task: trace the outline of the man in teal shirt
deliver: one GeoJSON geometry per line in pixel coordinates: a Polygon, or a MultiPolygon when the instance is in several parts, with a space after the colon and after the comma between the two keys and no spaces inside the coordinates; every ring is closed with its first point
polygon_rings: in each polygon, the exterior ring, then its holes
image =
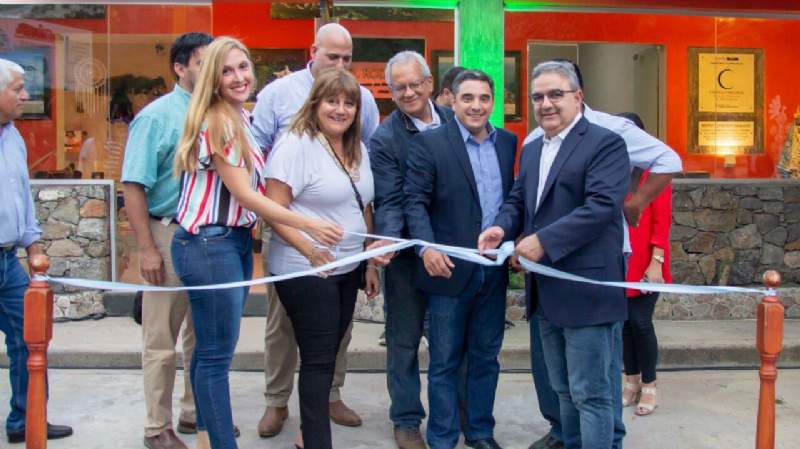
{"type": "MultiPolygon", "coordinates": [[[[138,244],[140,274],[150,285],[182,286],[171,263],[170,246],[173,234],[178,225],[174,219],[179,195],[179,180],[173,176],[173,161],[177,145],[182,134],[191,94],[200,70],[204,49],[214,38],[204,33],[186,33],[177,38],[171,48],[170,63],[177,80],[173,91],[156,100],[139,112],[130,127],[121,177],[127,213],[138,244]]],[[[172,419],[172,397],[176,368],[176,345],[181,326],[184,321],[183,342],[184,366],[188,367],[195,341],[188,300],[185,293],[145,292],[143,296],[142,324],[143,330],[143,345],[142,360],[146,411],[144,445],[150,449],[184,449],[188,447],[174,434],[172,419]]],[[[184,389],[177,431],[184,433],[196,433],[195,410],[188,369],[184,369],[184,389]]]]}

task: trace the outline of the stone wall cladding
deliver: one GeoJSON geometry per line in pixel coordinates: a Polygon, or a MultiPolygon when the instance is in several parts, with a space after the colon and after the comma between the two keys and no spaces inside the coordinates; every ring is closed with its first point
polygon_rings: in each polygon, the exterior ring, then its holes
{"type": "MultiPolygon", "coordinates": [[[[772,269],[781,273],[783,287],[797,287],[800,280],[800,183],[784,180],[702,180],[682,179],[673,181],[673,211],[671,237],[671,266],[674,283],[706,285],[761,286],[763,272],[772,269]]],[[[656,319],[690,320],[755,318],[755,306],[760,299],[755,295],[688,295],[664,294],[656,309],[656,319]]],[[[781,289],[781,299],[786,307],[786,317],[797,317],[800,312],[800,288],[781,289]]]]}
{"type": "MultiPolygon", "coordinates": [[[[53,276],[101,280],[111,280],[111,251],[109,211],[110,185],[38,185],[34,182],[31,188],[37,213],[43,232],[41,242],[50,260],[49,274],[53,276]]],[[[54,318],[58,320],[71,319],[84,319],[90,317],[101,317],[105,315],[102,292],[81,290],[57,284],[51,285],[55,295],[54,318]]]]}

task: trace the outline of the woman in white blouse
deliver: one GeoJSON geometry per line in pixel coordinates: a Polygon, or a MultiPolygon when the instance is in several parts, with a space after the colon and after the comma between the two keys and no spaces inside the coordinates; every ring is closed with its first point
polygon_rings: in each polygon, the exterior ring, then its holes
{"type": "MultiPolygon", "coordinates": [[[[282,274],[304,270],[362,252],[367,243],[361,234],[370,232],[372,228],[371,202],[374,196],[373,181],[366,149],[360,140],[360,88],[354,76],[347,71],[336,69],[323,72],[316,78],[308,99],[296,116],[288,131],[281,137],[272,150],[267,166],[267,197],[295,212],[339,224],[346,232],[337,247],[323,247],[295,228],[275,224],[270,246],[268,265],[273,274],[282,274]]],[[[301,360],[299,384],[302,441],[298,440],[295,446],[307,449],[332,449],[328,404],[329,392],[333,377],[336,355],[343,337],[352,319],[358,289],[362,288],[370,299],[378,293],[379,279],[376,265],[370,263],[365,266],[354,263],[337,268],[321,276],[306,276],[276,283],[276,290],[293,326],[301,360]]]]}

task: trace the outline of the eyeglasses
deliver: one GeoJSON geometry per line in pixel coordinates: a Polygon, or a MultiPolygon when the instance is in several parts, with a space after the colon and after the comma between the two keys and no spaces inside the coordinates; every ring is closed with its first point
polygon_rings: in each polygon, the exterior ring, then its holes
{"type": "Polygon", "coordinates": [[[531,101],[535,104],[539,104],[543,102],[546,96],[552,103],[557,103],[563,99],[566,93],[573,93],[578,91],[576,90],[568,90],[554,89],[544,93],[533,93],[529,95],[531,101]]]}
{"type": "Polygon", "coordinates": [[[428,80],[428,78],[424,78],[421,80],[416,82],[412,82],[404,85],[392,85],[391,88],[392,92],[398,94],[404,92],[409,88],[415,91],[419,90],[428,80]]]}

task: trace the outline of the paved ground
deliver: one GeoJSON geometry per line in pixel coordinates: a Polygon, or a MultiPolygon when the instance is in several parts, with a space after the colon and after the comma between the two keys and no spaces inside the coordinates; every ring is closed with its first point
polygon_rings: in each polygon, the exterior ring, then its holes
{"type": "MultiPolygon", "coordinates": [[[[754,320],[728,320],[724,321],[657,321],[655,325],[659,337],[660,357],[659,366],[665,368],[758,367],[758,354],[755,349],[755,332],[756,324],[754,320]]],[[[54,324],[54,334],[49,353],[50,366],[54,368],[141,368],[141,328],[129,318],[118,317],[92,321],[67,322],[54,324]]],[[[349,348],[349,370],[374,371],[385,369],[385,348],[378,346],[378,338],[384,327],[382,323],[357,322],[354,326],[353,338],[349,348]]],[[[263,369],[263,345],[265,318],[243,318],[240,338],[234,361],[234,369],[253,370],[263,369]]],[[[506,332],[500,359],[504,370],[530,370],[529,351],[529,329],[526,322],[519,322],[506,332]]],[[[784,327],[784,349],[780,359],[781,367],[800,367],[800,320],[786,320],[784,327]]],[[[0,345],[0,367],[8,367],[4,351],[0,345]]],[[[423,366],[427,366],[427,353],[423,346],[421,353],[423,366]]]]}
{"type": "MultiPolygon", "coordinates": [[[[636,417],[626,408],[625,417],[629,432],[625,447],[637,449],[752,449],[754,445],[755,419],[757,404],[757,371],[704,371],[665,372],[660,374],[660,406],[652,416],[643,418],[636,417]]],[[[52,370],[49,414],[51,422],[72,424],[77,432],[71,439],[49,442],[50,449],[142,449],[143,401],[140,372],[136,370],[52,370]]],[[[334,446],[339,449],[393,449],[387,411],[388,403],[384,374],[348,374],[344,395],[345,400],[363,415],[365,426],[355,429],[334,426],[334,446]]],[[[507,449],[525,449],[531,441],[546,432],[546,425],[538,413],[529,373],[502,374],[495,408],[497,440],[507,449]]],[[[263,410],[263,375],[255,372],[235,372],[231,375],[235,422],[242,428],[242,437],[238,440],[240,448],[289,449],[299,423],[296,396],[290,406],[290,418],[283,433],[275,438],[264,440],[258,438],[255,428],[263,410]]],[[[800,445],[800,370],[780,370],[777,388],[777,449],[798,449],[800,445]]],[[[4,416],[9,392],[7,371],[0,369],[0,409],[4,416]]],[[[5,436],[0,429],[0,447],[7,447],[5,436]]]]}

